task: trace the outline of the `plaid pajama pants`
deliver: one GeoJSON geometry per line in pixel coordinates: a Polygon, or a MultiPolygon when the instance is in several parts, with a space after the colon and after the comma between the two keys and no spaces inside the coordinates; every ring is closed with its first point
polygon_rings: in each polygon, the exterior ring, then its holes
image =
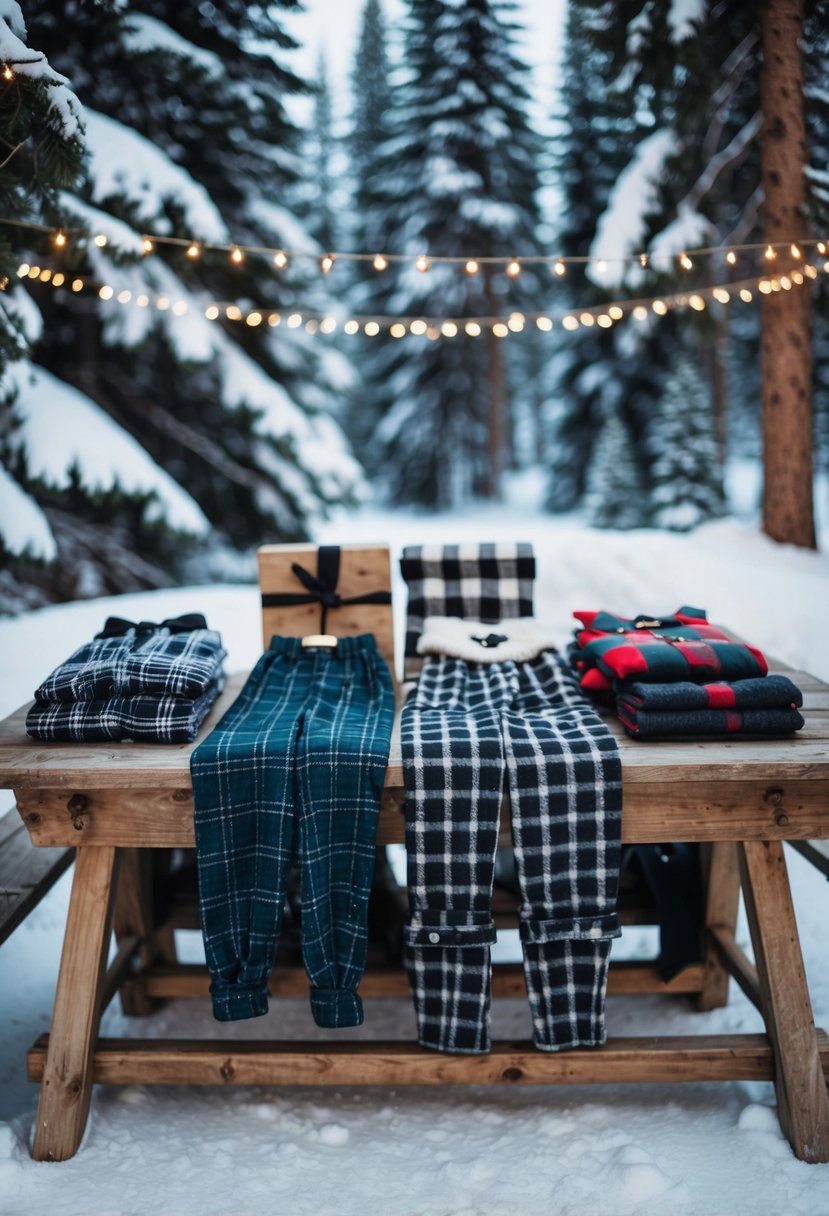
{"type": "Polygon", "coordinates": [[[364,970],[367,946],[367,908],[375,855],[376,828],[392,730],[394,695],[390,673],[370,634],[340,639],[336,650],[303,650],[299,638],[274,637],[233,705],[191,757],[201,916],[216,1019],[231,1021],[265,1014],[268,1006],[267,986],[280,933],[289,865],[297,858],[301,877],[301,925],[303,960],[311,982],[311,1010],[318,1026],[337,1027],[360,1025],[364,1017],[357,988],[364,970]]]}
{"type": "Polygon", "coordinates": [[[401,739],[406,791],[406,820],[411,918],[406,930],[406,956],[421,1045],[444,1051],[475,1053],[489,1050],[490,946],[496,937],[491,908],[494,862],[505,777],[509,788],[516,865],[522,896],[519,924],[535,1046],[548,1052],[605,1042],[604,1003],[611,939],[619,935],[616,907],[620,847],[621,766],[615,741],[578,687],[577,679],[557,655],[546,651],[531,661],[473,664],[455,658],[429,657],[402,714],[401,739]]]}

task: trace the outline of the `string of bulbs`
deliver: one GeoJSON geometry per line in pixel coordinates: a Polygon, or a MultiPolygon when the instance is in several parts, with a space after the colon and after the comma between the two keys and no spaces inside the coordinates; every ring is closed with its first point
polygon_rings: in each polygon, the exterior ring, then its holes
{"type": "MultiPolygon", "coordinates": [[[[517,279],[525,266],[547,266],[554,277],[563,278],[570,266],[593,266],[599,274],[611,264],[639,264],[641,268],[678,266],[683,272],[693,269],[696,259],[720,256],[731,268],[737,264],[738,256],[761,252],[767,264],[776,261],[779,254],[787,252],[793,261],[803,261],[805,250],[813,250],[822,257],[826,254],[829,242],[822,240],[741,243],[737,244],[693,247],[675,254],[655,255],[646,252],[603,258],[589,256],[536,254],[510,257],[486,255],[440,255],[424,252],[416,255],[387,252],[331,252],[323,254],[259,245],[199,241],[195,238],[153,234],[140,234],[143,256],[153,255],[159,245],[182,248],[186,257],[195,261],[208,252],[225,253],[233,265],[241,266],[249,255],[268,257],[277,270],[285,270],[292,261],[316,261],[322,274],[330,273],[337,262],[368,263],[380,274],[394,264],[414,266],[417,271],[426,274],[433,265],[460,265],[468,276],[476,276],[483,267],[498,267],[510,278],[517,279]]],[[[89,240],[100,249],[110,244],[107,235],[101,231],[91,236],[83,228],[67,228],[18,220],[0,219],[1,223],[48,234],[57,249],[66,249],[71,240],[89,240]]]]}
{"type": "MultiPolygon", "coordinates": [[[[304,328],[307,333],[331,334],[341,326],[347,336],[362,333],[371,338],[385,332],[397,340],[410,334],[434,340],[459,336],[477,337],[487,330],[500,339],[523,331],[529,324],[546,333],[557,325],[567,332],[594,325],[606,330],[627,316],[641,322],[652,316],[662,317],[675,308],[688,308],[702,313],[713,301],[723,306],[732,302],[751,303],[757,296],[788,290],[816,280],[821,270],[809,261],[784,274],[752,277],[724,286],[719,284],[685,292],[614,302],[577,310],[528,313],[513,312],[507,316],[436,317],[371,315],[351,315],[345,320],[319,311],[295,309],[286,313],[262,308],[243,308],[236,302],[202,302],[199,306],[207,320],[238,322],[253,328],[261,326],[275,328],[284,323],[290,329],[304,328]]],[[[94,291],[101,301],[154,309],[181,317],[191,309],[187,301],[162,293],[154,295],[107,283],[101,284],[90,277],[73,276],[59,269],[21,262],[16,275],[76,294],[94,291]]],[[[829,275],[829,259],[822,264],[823,273],[829,275]]]]}

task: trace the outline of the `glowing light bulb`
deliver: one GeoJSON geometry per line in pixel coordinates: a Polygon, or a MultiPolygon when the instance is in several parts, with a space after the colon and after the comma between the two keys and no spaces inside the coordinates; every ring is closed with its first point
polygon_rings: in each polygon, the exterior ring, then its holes
{"type": "Polygon", "coordinates": [[[83,290],[84,284],[83,279],[77,278],[72,281],[71,288],[73,292],[77,293],[83,290]]]}
{"type": "Polygon", "coordinates": [[[275,267],[279,269],[283,269],[287,266],[288,260],[286,253],[280,249],[274,256],[273,261],[275,267]]]}
{"type": "Polygon", "coordinates": [[[770,261],[775,259],[777,255],[775,250],[771,244],[767,244],[764,255],[766,259],[770,261]]]}
{"type": "Polygon", "coordinates": [[[246,324],[250,327],[255,327],[261,324],[263,318],[261,313],[257,311],[252,311],[245,317],[246,324]]]}
{"type": "Polygon", "coordinates": [[[750,302],[753,298],[752,292],[747,288],[742,288],[739,293],[741,300],[746,303],[750,302]]]}
{"type": "Polygon", "coordinates": [[[607,262],[603,259],[599,259],[596,265],[596,270],[599,275],[603,275],[606,271],[607,267],[607,262]]]}
{"type": "Polygon", "coordinates": [[[205,310],[205,317],[209,320],[216,320],[219,315],[219,308],[215,305],[210,305],[205,310]]]}
{"type": "Polygon", "coordinates": [[[680,265],[684,270],[690,270],[693,266],[693,261],[686,252],[682,252],[679,259],[680,265]]]}
{"type": "Polygon", "coordinates": [[[639,261],[640,265],[643,269],[648,267],[649,258],[647,253],[644,252],[639,255],[639,261]]]}
{"type": "Polygon", "coordinates": [[[151,254],[154,250],[154,245],[152,240],[148,237],[144,237],[142,243],[142,248],[145,255],[151,254]]]}
{"type": "Polygon", "coordinates": [[[668,309],[667,304],[661,298],[653,301],[651,306],[654,313],[658,315],[663,316],[667,313],[668,309]]]}
{"type": "Polygon", "coordinates": [[[579,328],[579,320],[576,316],[568,315],[562,319],[562,327],[569,331],[573,331],[579,328]]]}
{"type": "Polygon", "coordinates": [[[610,328],[613,324],[612,318],[607,314],[600,314],[596,319],[596,323],[602,328],[610,328]]]}
{"type": "Polygon", "coordinates": [[[547,332],[553,328],[553,323],[550,317],[545,315],[543,315],[536,318],[536,326],[540,331],[547,332]]]}
{"type": "Polygon", "coordinates": [[[726,255],[726,262],[732,266],[736,264],[737,260],[737,255],[733,250],[729,250],[726,255]]]}
{"type": "Polygon", "coordinates": [[[375,271],[380,272],[385,271],[388,266],[388,262],[385,256],[379,253],[374,256],[372,264],[375,271]]]}
{"type": "Polygon", "coordinates": [[[492,327],[492,332],[495,337],[502,338],[508,336],[509,332],[507,325],[501,322],[496,322],[492,327]]]}
{"type": "Polygon", "coordinates": [[[14,77],[14,73],[10,67],[11,66],[5,65],[3,72],[3,78],[8,81],[12,80],[14,77]]]}
{"type": "Polygon", "coordinates": [[[792,242],[790,246],[790,252],[792,257],[796,259],[800,259],[802,255],[800,249],[796,243],[792,242]]]}
{"type": "Polygon", "coordinates": [[[704,298],[700,295],[696,294],[690,297],[688,303],[695,311],[703,311],[706,307],[704,298]]]}
{"type": "Polygon", "coordinates": [[[457,335],[458,331],[458,327],[456,323],[450,320],[446,320],[441,326],[441,332],[446,338],[451,338],[457,335]]]}
{"type": "Polygon", "coordinates": [[[632,316],[638,321],[642,321],[646,319],[648,315],[648,312],[646,307],[642,305],[638,305],[633,309],[632,316]]]}
{"type": "Polygon", "coordinates": [[[197,242],[193,241],[187,248],[186,253],[187,258],[196,259],[201,255],[201,249],[197,242]]]}
{"type": "Polygon", "coordinates": [[[429,260],[426,256],[421,254],[417,258],[415,262],[415,266],[418,271],[424,273],[428,271],[430,266],[429,260]]]}
{"type": "Polygon", "coordinates": [[[337,322],[335,318],[331,317],[325,317],[321,320],[319,328],[321,332],[325,334],[331,333],[336,330],[337,322]]]}
{"type": "Polygon", "coordinates": [[[234,246],[231,250],[230,255],[230,259],[234,264],[239,265],[243,263],[244,259],[244,253],[238,246],[234,246]]]}
{"type": "Polygon", "coordinates": [[[360,327],[358,321],[351,319],[344,324],[344,332],[349,335],[353,335],[359,332],[360,327]]]}
{"type": "Polygon", "coordinates": [[[61,272],[57,272],[53,277],[53,286],[57,288],[58,287],[62,286],[65,281],[65,275],[61,272]]]}
{"type": "Polygon", "coordinates": [[[470,259],[466,261],[465,267],[465,271],[468,275],[472,276],[478,273],[479,269],[479,263],[474,259],[470,259]]]}
{"type": "Polygon", "coordinates": [[[614,320],[620,320],[624,315],[624,310],[618,305],[613,305],[609,307],[608,312],[609,316],[614,320]]]}
{"type": "Polygon", "coordinates": [[[587,327],[592,326],[595,320],[594,316],[590,312],[584,311],[579,316],[579,320],[581,324],[587,327]]]}
{"type": "Polygon", "coordinates": [[[475,337],[480,336],[481,332],[481,327],[478,322],[470,320],[471,321],[466,322],[464,328],[465,332],[468,336],[475,337]]]}
{"type": "Polygon", "coordinates": [[[97,293],[102,300],[107,300],[111,299],[114,293],[112,287],[108,285],[102,285],[97,293]]]}
{"type": "Polygon", "coordinates": [[[61,248],[65,247],[67,243],[67,235],[63,230],[59,230],[54,236],[53,240],[56,247],[61,248]]]}
{"type": "Polygon", "coordinates": [[[300,326],[302,322],[302,316],[298,313],[292,313],[287,319],[287,324],[289,328],[296,328],[300,326]]]}
{"type": "Polygon", "coordinates": [[[421,319],[416,319],[411,322],[410,327],[410,333],[417,335],[421,335],[425,333],[428,327],[425,321],[421,319]]]}
{"type": "Polygon", "coordinates": [[[97,247],[102,248],[106,246],[108,242],[108,239],[106,235],[102,233],[98,233],[94,238],[94,243],[97,247]]]}
{"type": "Polygon", "coordinates": [[[391,327],[389,332],[392,337],[398,339],[404,337],[406,333],[406,326],[399,322],[395,322],[391,327]]]}
{"type": "Polygon", "coordinates": [[[566,273],[566,266],[563,260],[559,258],[553,265],[552,270],[555,275],[559,277],[564,277],[566,273]]]}
{"type": "Polygon", "coordinates": [[[327,253],[320,261],[320,268],[323,274],[329,273],[333,267],[334,263],[334,257],[327,253]]]}
{"type": "Polygon", "coordinates": [[[512,278],[517,278],[521,272],[521,263],[516,259],[511,259],[506,266],[506,274],[512,278]]]}
{"type": "Polygon", "coordinates": [[[372,337],[378,335],[380,331],[380,325],[375,321],[368,321],[364,326],[364,333],[368,336],[372,337]]]}

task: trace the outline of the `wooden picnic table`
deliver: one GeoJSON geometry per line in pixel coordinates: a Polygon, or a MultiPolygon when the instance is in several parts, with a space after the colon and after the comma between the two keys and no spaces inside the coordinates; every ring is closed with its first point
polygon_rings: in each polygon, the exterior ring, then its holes
{"type": "MultiPolygon", "coordinates": [[[[100,1011],[119,989],[128,1012],[148,1012],[159,997],[208,994],[207,969],[176,962],[169,925],[157,924],[148,862],[153,851],[194,847],[193,804],[189,770],[190,745],[37,743],[25,736],[25,706],[0,724],[0,786],[14,789],[20,814],[35,846],[77,846],[77,857],[50,1034],[37,1040],[28,1056],[29,1077],[41,1085],[33,1157],[63,1160],[75,1154],[85,1128],[92,1084],[370,1084],[620,1082],[774,1079],[781,1127],[799,1158],[813,1162],[829,1161],[829,1038],[814,1026],[782,844],[785,839],[829,839],[829,684],[778,664],[805,692],[806,729],[786,740],[645,742],[628,739],[613,717],[608,719],[619,740],[623,764],[624,842],[707,842],[706,958],[664,985],[654,964],[624,963],[612,965],[609,992],[692,992],[701,1011],[725,1004],[732,975],[761,1012],[767,1034],[613,1038],[603,1047],[551,1054],[536,1051],[530,1042],[496,1042],[487,1056],[447,1056],[404,1042],[255,1042],[98,1039],[100,1011]],[[739,888],[743,888],[755,959],[752,965],[735,940],[739,888]],[[119,945],[114,961],[106,966],[113,926],[119,945]]],[[[403,780],[398,732],[394,732],[377,843],[403,841],[403,780]]],[[[408,990],[403,972],[367,972],[360,991],[364,996],[403,995],[408,990]]],[[[514,996],[523,990],[520,964],[494,966],[493,993],[514,996]]],[[[308,990],[304,974],[296,968],[272,974],[271,993],[288,995],[308,990]]],[[[232,677],[202,730],[206,733],[236,696],[245,676],[232,677]]],[[[507,805],[501,827],[508,840],[507,805]]]]}

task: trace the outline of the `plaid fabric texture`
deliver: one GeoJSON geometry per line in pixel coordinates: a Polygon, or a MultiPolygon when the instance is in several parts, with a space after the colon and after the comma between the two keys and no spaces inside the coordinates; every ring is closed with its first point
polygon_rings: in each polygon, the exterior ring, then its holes
{"type": "Polygon", "coordinates": [[[759,736],[774,737],[787,735],[803,728],[805,721],[797,709],[776,707],[734,710],[714,708],[705,709],[649,710],[638,707],[623,697],[617,697],[616,707],[618,716],[628,734],[637,738],[667,738],[721,736],[759,736]]]}
{"type": "Polygon", "coordinates": [[[700,684],[684,681],[666,684],[652,684],[635,681],[618,683],[616,687],[617,698],[623,698],[635,709],[675,711],[679,710],[716,708],[725,709],[796,708],[803,704],[802,692],[789,678],[781,675],[769,675],[764,677],[737,681],[700,684]]]}
{"type": "Polygon", "coordinates": [[[574,676],[555,654],[546,651],[530,662],[477,665],[453,658],[429,657],[402,714],[401,739],[406,791],[406,827],[411,917],[406,933],[406,955],[421,1044],[441,1051],[471,1053],[489,1050],[490,946],[496,937],[491,907],[495,852],[505,777],[509,787],[517,874],[522,894],[520,929],[535,1045],[550,1052],[605,1040],[604,1001],[611,939],[619,934],[616,911],[621,821],[621,766],[615,741],[580,690],[574,676]]]}
{"type": "Polygon", "coordinates": [[[389,750],[394,708],[392,679],[371,634],[339,639],[337,650],[303,650],[299,638],[274,637],[232,706],[191,757],[202,924],[215,1018],[227,1021],[262,1015],[268,1010],[267,984],[280,934],[289,864],[296,858],[301,874],[301,924],[303,959],[311,982],[311,1009],[317,1025],[328,1027],[356,1026],[364,1020],[357,988],[364,969],[367,945],[367,904],[374,863],[376,828],[389,750]]]}
{"type": "Polygon", "coordinates": [[[113,697],[106,700],[79,701],[74,703],[55,701],[35,701],[27,714],[26,729],[30,736],[41,741],[89,742],[131,740],[142,742],[184,743],[193,741],[213,703],[224,685],[224,679],[221,675],[209,685],[200,696],[194,699],[172,696],[157,696],[113,697]]]}
{"type": "Polygon", "coordinates": [[[114,697],[134,697],[149,694],[197,699],[217,680],[225,654],[219,632],[205,628],[175,634],[163,627],[149,632],[131,629],[122,636],[96,638],[83,646],[51,673],[35,692],[35,700],[68,702],[99,701],[114,697]]]}
{"type": "Polygon", "coordinates": [[[408,600],[405,654],[409,658],[417,655],[417,642],[427,616],[468,618],[491,623],[513,618],[533,615],[533,585],[535,574],[535,559],[530,543],[499,543],[405,546],[400,564],[403,577],[408,587],[408,600]]]}

